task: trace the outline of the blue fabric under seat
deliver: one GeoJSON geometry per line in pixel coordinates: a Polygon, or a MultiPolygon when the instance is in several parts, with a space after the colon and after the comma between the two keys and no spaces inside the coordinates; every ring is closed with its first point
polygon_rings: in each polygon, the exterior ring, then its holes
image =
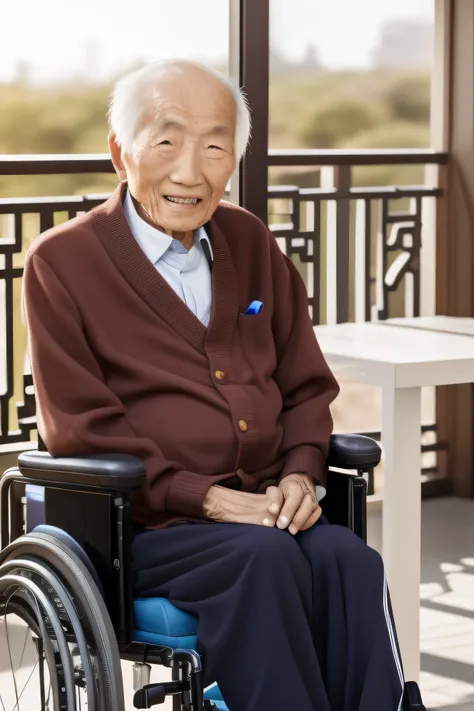
{"type": "MultiPolygon", "coordinates": [[[[170,601],[164,598],[137,598],[134,602],[135,625],[134,640],[150,644],[164,645],[174,648],[185,648],[197,650],[197,636],[198,618],[194,615],[183,611],[174,606],[170,601]]],[[[214,684],[204,692],[204,697],[213,701],[219,711],[229,711],[227,707],[217,684],[214,684]]]]}
{"type": "Polygon", "coordinates": [[[196,616],[178,609],[168,600],[164,598],[137,598],[134,602],[135,626],[134,638],[136,641],[167,646],[174,648],[185,648],[196,649],[198,620],[196,616]]]}

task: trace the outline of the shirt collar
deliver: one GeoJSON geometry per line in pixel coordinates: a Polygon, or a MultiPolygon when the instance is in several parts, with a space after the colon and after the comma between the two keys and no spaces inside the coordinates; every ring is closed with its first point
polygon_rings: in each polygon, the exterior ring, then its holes
{"type": "MultiPolygon", "coordinates": [[[[150,261],[155,264],[162,258],[173,242],[173,238],[149,224],[138,214],[131,196],[130,190],[127,189],[123,207],[126,219],[133,235],[144,252],[150,261]]],[[[202,240],[206,240],[209,246],[211,257],[213,260],[213,252],[211,243],[204,227],[202,226],[195,231],[194,238],[194,246],[200,245],[202,240]]]]}

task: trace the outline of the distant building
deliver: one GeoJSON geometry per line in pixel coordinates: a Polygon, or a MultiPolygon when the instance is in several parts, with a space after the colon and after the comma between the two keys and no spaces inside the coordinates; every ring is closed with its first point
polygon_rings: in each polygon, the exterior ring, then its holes
{"type": "Polygon", "coordinates": [[[293,61],[287,58],[287,56],[274,47],[270,47],[269,61],[271,75],[277,75],[292,74],[296,73],[307,72],[313,73],[322,69],[323,67],[320,57],[319,51],[316,45],[312,44],[308,44],[305,50],[303,57],[298,61],[293,61]]]}
{"type": "Polygon", "coordinates": [[[31,83],[32,71],[32,66],[28,61],[24,60],[18,60],[15,65],[15,73],[13,79],[13,83],[20,85],[25,86],[31,83]]]}
{"type": "Polygon", "coordinates": [[[426,68],[431,67],[433,62],[434,32],[433,25],[426,20],[392,20],[383,24],[378,43],[372,54],[372,63],[375,68],[426,68]]]}
{"type": "Polygon", "coordinates": [[[309,44],[306,48],[304,56],[299,66],[304,70],[312,71],[317,70],[321,70],[323,66],[320,56],[319,48],[314,44],[309,44]]]}
{"type": "Polygon", "coordinates": [[[83,83],[92,84],[100,81],[101,57],[101,50],[100,45],[97,39],[91,37],[85,40],[83,48],[83,58],[81,70],[81,75],[83,83]]]}

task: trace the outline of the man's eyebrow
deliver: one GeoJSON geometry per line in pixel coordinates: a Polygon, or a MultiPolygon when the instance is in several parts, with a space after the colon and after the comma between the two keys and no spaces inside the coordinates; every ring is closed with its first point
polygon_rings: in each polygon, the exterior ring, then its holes
{"type": "Polygon", "coordinates": [[[230,128],[230,127],[226,125],[220,124],[221,125],[216,125],[209,130],[206,134],[207,136],[212,135],[222,135],[226,136],[230,134],[231,133],[230,128]]]}
{"type": "MultiPolygon", "coordinates": [[[[169,118],[158,121],[157,125],[157,129],[161,131],[165,131],[171,129],[185,130],[184,126],[179,120],[169,118]]],[[[228,136],[232,133],[230,127],[224,124],[217,124],[205,132],[207,136],[228,136]]]]}
{"type": "Polygon", "coordinates": [[[177,129],[183,130],[183,126],[179,121],[172,119],[164,119],[158,122],[158,127],[160,130],[177,129]]]}

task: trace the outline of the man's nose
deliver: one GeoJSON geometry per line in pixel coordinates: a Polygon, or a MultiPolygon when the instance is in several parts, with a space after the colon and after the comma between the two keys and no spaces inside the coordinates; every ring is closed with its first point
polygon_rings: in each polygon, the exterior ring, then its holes
{"type": "Polygon", "coordinates": [[[199,148],[192,146],[183,148],[175,162],[171,173],[170,178],[174,183],[178,183],[189,187],[193,187],[201,183],[201,157],[199,148]]]}

